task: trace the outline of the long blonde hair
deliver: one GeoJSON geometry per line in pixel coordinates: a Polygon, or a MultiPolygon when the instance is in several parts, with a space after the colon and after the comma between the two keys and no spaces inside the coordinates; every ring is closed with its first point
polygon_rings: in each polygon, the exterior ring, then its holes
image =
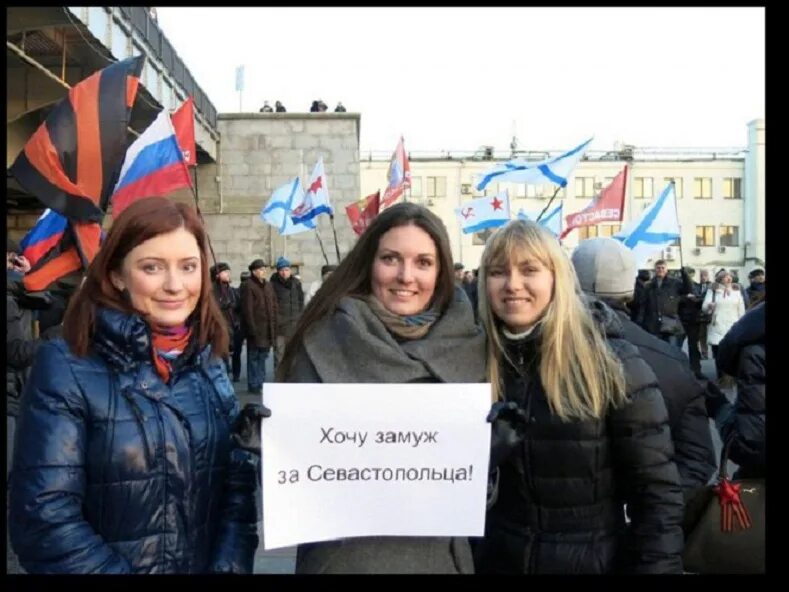
{"type": "Polygon", "coordinates": [[[487,241],[479,269],[478,290],[479,315],[487,334],[487,371],[492,387],[494,401],[503,398],[502,363],[515,363],[507,357],[499,331],[502,321],[495,316],[488,299],[487,288],[487,276],[489,267],[515,263],[526,255],[539,261],[553,274],[554,284],[551,300],[539,321],[541,331],[539,375],[552,413],[565,420],[600,418],[604,416],[609,406],[619,406],[626,400],[625,381],[621,364],[609,348],[602,333],[585,304],[573,266],[555,238],[539,225],[530,221],[514,220],[493,234],[487,241]]]}

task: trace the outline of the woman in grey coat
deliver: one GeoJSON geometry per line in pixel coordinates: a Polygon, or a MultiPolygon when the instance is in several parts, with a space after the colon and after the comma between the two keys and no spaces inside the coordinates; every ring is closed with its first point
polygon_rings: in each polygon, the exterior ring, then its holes
{"type": "MultiPolygon", "coordinates": [[[[312,383],[397,383],[420,382],[472,383],[485,381],[483,333],[475,324],[472,308],[463,290],[454,286],[451,254],[447,232],[441,220],[424,207],[401,202],[378,215],[334,273],[323,283],[321,299],[312,299],[287,347],[278,374],[278,381],[312,383]]],[[[467,538],[361,537],[298,546],[296,573],[469,573],[474,569],[467,538]]],[[[376,393],[370,392],[372,403],[376,393]]]]}

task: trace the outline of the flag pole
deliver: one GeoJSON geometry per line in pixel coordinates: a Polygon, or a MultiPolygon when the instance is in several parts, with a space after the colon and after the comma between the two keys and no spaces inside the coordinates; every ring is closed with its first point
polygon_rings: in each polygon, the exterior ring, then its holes
{"type": "MultiPolygon", "coordinates": [[[[329,214],[331,226],[332,228],[334,240],[337,259],[337,263],[339,264],[341,260],[340,252],[338,242],[336,230],[334,222],[334,216],[333,212],[329,214]]],[[[327,262],[328,265],[328,259],[327,262]]]]}
{"type": "Polygon", "coordinates": [[[316,231],[316,236],[326,264],[329,265],[329,261],[324,247],[317,228],[317,224],[316,223],[315,233],[316,231]]]}
{"type": "Polygon", "coordinates": [[[680,270],[684,269],[684,265],[682,251],[682,235],[681,226],[679,222],[678,209],[678,203],[676,197],[676,187],[675,180],[672,178],[671,182],[674,199],[676,220],[679,231],[678,245],[680,258],[680,270]]]}
{"type": "Polygon", "coordinates": [[[543,215],[548,209],[552,203],[554,199],[558,193],[562,188],[561,186],[557,186],[557,188],[547,204],[543,209],[538,216],[535,222],[539,222],[543,215]]]}

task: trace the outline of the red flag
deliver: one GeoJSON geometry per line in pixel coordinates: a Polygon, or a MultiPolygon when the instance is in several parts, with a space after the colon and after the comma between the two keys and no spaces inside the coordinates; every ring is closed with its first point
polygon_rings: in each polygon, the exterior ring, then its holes
{"type": "Polygon", "coordinates": [[[194,102],[192,97],[188,97],[185,101],[171,116],[172,121],[176,134],[177,141],[183,153],[185,162],[188,167],[196,165],[195,125],[194,108],[194,102]]]}
{"type": "Polygon", "coordinates": [[[627,165],[600,194],[585,208],[579,212],[565,216],[565,229],[559,238],[561,240],[573,229],[597,224],[606,221],[621,221],[623,216],[627,171],[627,165]]]}
{"type": "Polygon", "coordinates": [[[361,235],[366,229],[379,212],[380,206],[380,190],[346,207],[346,212],[351,222],[353,230],[357,235],[361,235]]]}
{"type": "Polygon", "coordinates": [[[397,200],[406,188],[410,188],[411,184],[411,180],[410,165],[404,147],[404,141],[402,135],[393,155],[387,175],[388,185],[384,193],[381,208],[386,208],[397,200]]]}

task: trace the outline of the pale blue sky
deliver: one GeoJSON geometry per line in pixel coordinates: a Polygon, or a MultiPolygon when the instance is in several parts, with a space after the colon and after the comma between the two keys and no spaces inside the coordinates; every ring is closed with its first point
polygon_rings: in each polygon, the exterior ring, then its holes
{"type": "Polygon", "coordinates": [[[569,149],[594,134],[593,150],[609,150],[617,140],[641,147],[733,147],[747,144],[747,123],[765,114],[765,8],[320,8],[288,7],[262,8],[191,8],[157,7],[159,22],[170,41],[219,112],[238,112],[240,99],[234,87],[236,66],[245,64],[244,111],[257,111],[264,101],[281,100],[289,111],[307,111],[313,99],[322,98],[332,111],[339,99],[351,111],[362,112],[361,150],[392,151],[401,132],[408,150],[474,150],[485,143],[503,150],[509,146],[514,120],[521,149],[569,149]]]}

